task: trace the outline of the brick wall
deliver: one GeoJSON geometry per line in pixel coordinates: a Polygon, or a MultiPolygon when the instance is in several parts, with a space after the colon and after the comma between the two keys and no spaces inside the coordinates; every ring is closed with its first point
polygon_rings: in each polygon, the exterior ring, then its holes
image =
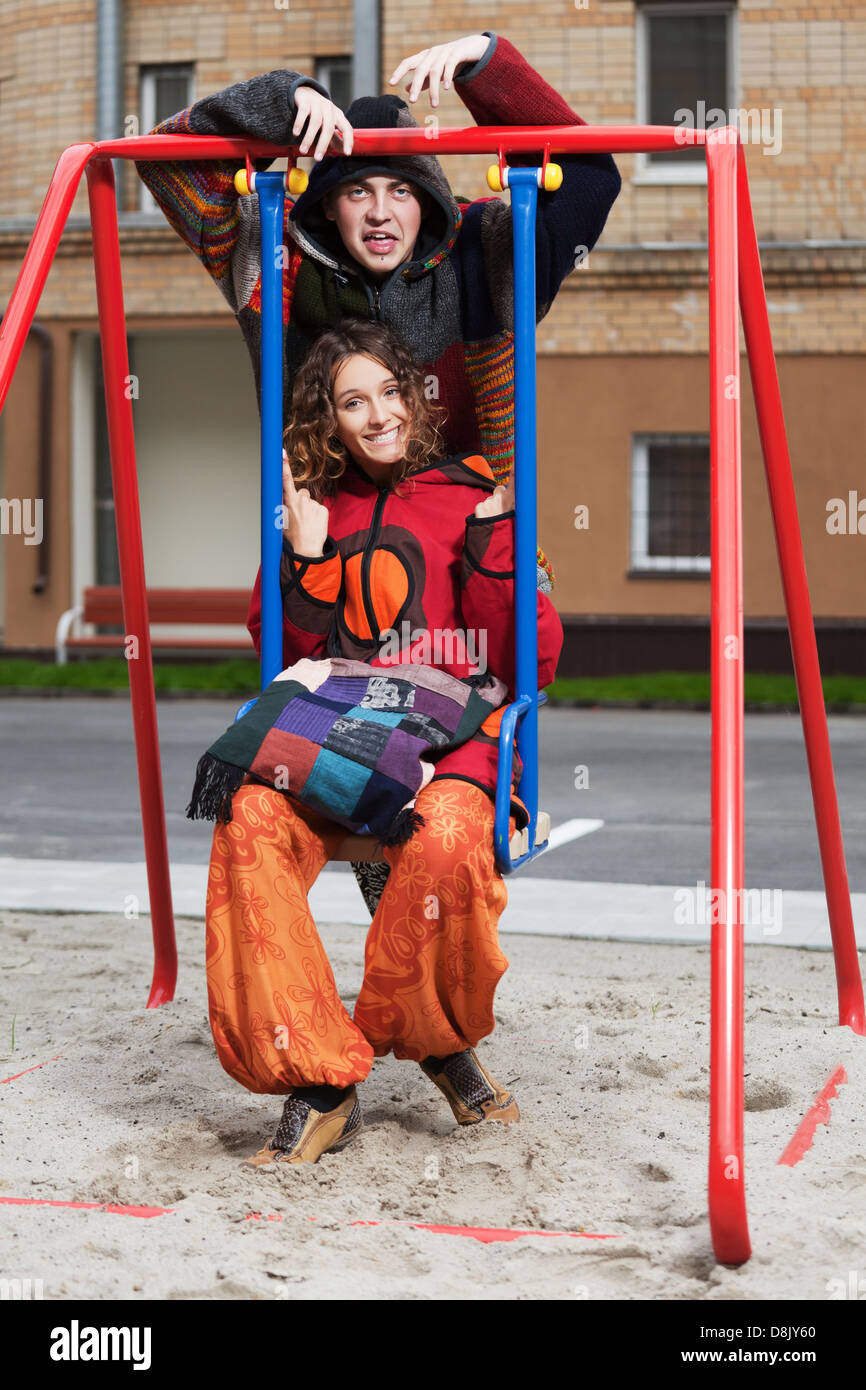
{"type": "MultiPolygon", "coordinates": [[[[747,144],[747,161],[760,240],[866,239],[866,134],[861,114],[866,90],[866,12],[862,5],[810,5],[794,0],[782,7],[746,0],[738,6],[740,106],[782,111],[782,150],[775,157],[747,144]]],[[[0,0],[6,40],[0,53],[0,154],[8,192],[0,217],[35,215],[62,147],[94,135],[95,4],[38,0],[24,9],[13,0],[0,0]]],[[[126,108],[136,113],[138,65],[162,61],[194,61],[196,97],[274,65],[311,71],[315,54],[334,54],[351,49],[351,7],[346,0],[284,10],[240,0],[213,0],[207,6],[132,0],[126,7],[126,108]]],[[[705,258],[698,252],[647,252],[638,257],[598,249],[570,278],[538,337],[541,353],[706,351],[705,258]]],[[[471,15],[512,40],[585,119],[599,123],[635,120],[635,8],[630,0],[592,0],[588,9],[516,2],[495,5],[493,18],[473,5],[471,15]]],[[[764,253],[775,341],[780,352],[860,352],[866,347],[866,256],[860,247],[840,252],[780,249],[764,253]]],[[[228,312],[196,262],[161,221],[150,231],[124,234],[124,265],[130,312],[228,312]]],[[[633,185],[634,156],[619,156],[624,186],[605,230],[602,246],[706,239],[706,187],[633,185]]],[[[435,10],[435,29],[419,0],[388,0],[384,8],[383,87],[400,58],[420,47],[470,31],[465,5],[448,3],[435,10]]],[[[95,311],[88,237],[69,231],[42,301],[41,316],[84,316],[95,311]]],[[[447,157],[446,166],[455,192],[484,197],[487,157],[447,157]]],[[[0,298],[8,298],[28,237],[0,229],[0,298]]],[[[466,112],[456,95],[445,93],[438,113],[443,124],[465,124],[466,112]]],[[[87,217],[86,193],[80,190],[72,214],[87,217]]],[[[137,180],[128,170],[127,202],[135,207],[137,180]]],[[[420,124],[431,110],[423,97],[414,110],[420,124]]]]}

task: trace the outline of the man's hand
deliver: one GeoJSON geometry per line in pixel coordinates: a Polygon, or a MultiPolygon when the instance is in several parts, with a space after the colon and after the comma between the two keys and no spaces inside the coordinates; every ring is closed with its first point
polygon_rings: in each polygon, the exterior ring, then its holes
{"type": "Polygon", "coordinates": [[[308,558],[317,558],[323,555],[329,522],[329,511],[324,505],[312,499],[307,488],[296,489],[287,453],[283,450],[283,495],[286,523],[283,529],[293,549],[298,555],[308,558]]]}
{"type": "Polygon", "coordinates": [[[497,486],[492,495],[478,503],[474,510],[474,515],[479,518],[496,516],[511,510],[515,507],[515,498],[513,488],[513,482],[510,478],[507,484],[497,486]]]}
{"type": "Polygon", "coordinates": [[[316,146],[312,156],[317,162],[325,156],[336,130],[342,136],[343,154],[351,155],[353,143],[353,128],[340,108],[311,87],[301,85],[295,88],[294,101],[297,115],[291,133],[297,136],[306,124],[306,128],[300,148],[300,154],[306,155],[315,140],[316,146]]]}
{"type": "Polygon", "coordinates": [[[490,41],[485,34],[473,34],[454,41],[423,50],[404,59],[394,71],[388,85],[394,85],[410,71],[414,75],[405,85],[411,102],[417,101],[419,93],[429,87],[431,106],[438,107],[440,82],[445,89],[450,89],[456,67],[465,62],[476,63],[486,51],[490,41]]]}

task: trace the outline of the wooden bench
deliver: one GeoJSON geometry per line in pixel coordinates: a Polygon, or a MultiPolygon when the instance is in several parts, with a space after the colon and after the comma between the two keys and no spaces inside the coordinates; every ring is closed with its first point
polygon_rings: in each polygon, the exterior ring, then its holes
{"type": "MultiPolygon", "coordinates": [[[[245,626],[250,604],[250,591],[246,589],[189,589],[156,588],[146,590],[150,624],[201,624],[245,626]]],[[[64,612],[58,622],[55,637],[56,660],[58,665],[66,665],[69,649],[123,649],[124,634],[98,634],[91,636],[71,636],[71,630],[76,622],[110,625],[123,625],[121,590],[119,586],[99,586],[84,589],[82,604],[64,612]]],[[[248,635],[236,638],[152,637],[152,646],[159,649],[224,650],[254,654],[253,639],[248,635]]]]}

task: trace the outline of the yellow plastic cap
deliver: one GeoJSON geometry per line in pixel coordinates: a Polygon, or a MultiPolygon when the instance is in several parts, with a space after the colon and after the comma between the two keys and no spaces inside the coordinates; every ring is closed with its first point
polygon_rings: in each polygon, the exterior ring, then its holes
{"type": "Polygon", "coordinates": [[[560,187],[563,179],[563,174],[561,166],[553,162],[549,162],[546,167],[544,174],[544,181],[543,186],[546,191],[554,191],[560,187]]]}
{"type": "Polygon", "coordinates": [[[289,170],[288,174],[287,187],[289,192],[294,195],[302,194],[306,189],[308,185],[308,174],[304,171],[294,167],[289,170]]]}
{"type": "Polygon", "coordinates": [[[498,164],[494,164],[488,167],[486,178],[487,184],[492,191],[499,192],[503,191],[503,187],[498,164]]]}
{"type": "Polygon", "coordinates": [[[238,194],[242,196],[249,195],[250,191],[248,184],[246,168],[245,167],[238,170],[234,177],[234,186],[238,194]]]}

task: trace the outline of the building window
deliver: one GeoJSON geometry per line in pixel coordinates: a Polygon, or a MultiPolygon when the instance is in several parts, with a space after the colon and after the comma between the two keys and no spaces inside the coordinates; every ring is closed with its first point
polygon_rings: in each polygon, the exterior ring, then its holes
{"type": "Polygon", "coordinates": [[[632,446],[631,529],[630,578],[653,573],[708,575],[710,570],[710,447],[708,435],[634,435],[632,446]]]}
{"type": "Polygon", "coordinates": [[[352,102],[353,64],[351,56],[317,57],[315,67],[315,78],[328,90],[332,102],[344,112],[352,102]]]}
{"type": "MultiPolygon", "coordinates": [[[[139,91],[140,129],[142,134],[147,134],[159,123],[185,109],[193,103],[193,66],[188,64],[141,65],[139,91]]],[[[158,212],[159,208],[151,193],[144,185],[140,184],[140,209],[144,212],[158,212]]]]}
{"type": "MultiPolygon", "coordinates": [[[[637,72],[636,110],[638,124],[687,126],[683,112],[692,113],[689,123],[698,128],[716,128],[719,117],[707,116],[713,110],[728,113],[736,109],[736,6],[729,0],[705,0],[701,3],[640,3],[636,14],[637,72]]],[[[682,149],[635,155],[635,181],[657,183],[706,183],[706,156],[704,147],[684,145],[682,149]]]]}

